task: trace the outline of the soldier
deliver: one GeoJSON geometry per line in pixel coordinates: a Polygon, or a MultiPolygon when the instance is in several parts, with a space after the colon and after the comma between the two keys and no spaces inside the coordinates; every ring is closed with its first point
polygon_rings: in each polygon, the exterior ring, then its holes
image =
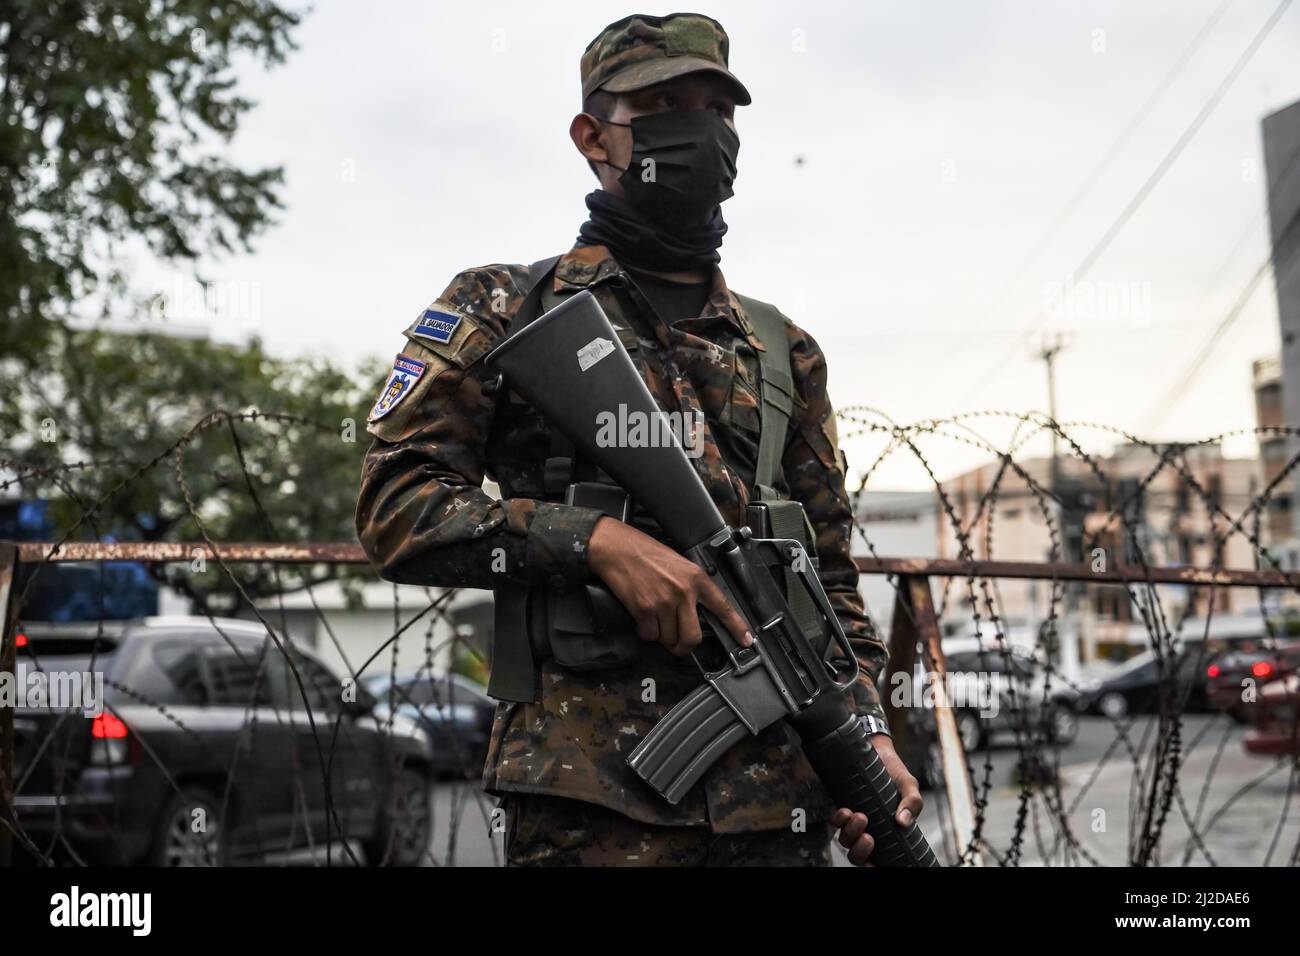
{"type": "MultiPolygon", "coordinates": [[[[596,653],[581,661],[557,647],[537,653],[528,692],[498,704],[484,775],[485,790],[505,800],[508,864],[829,865],[831,826],[854,864],[867,864],[872,848],[864,816],[833,808],[784,720],[733,747],[675,807],[668,804],[625,764],[627,754],[665,712],[700,682],[689,652],[703,648],[697,605],[709,606],[743,643],[746,625],[704,573],[657,539],[654,524],[634,510],[626,522],[562,497],[581,466],[531,408],[496,391],[482,359],[527,310],[587,289],[598,299],[662,409],[705,424],[694,464],[727,521],[741,525],[746,504],[761,495],[801,501],[812,527],[821,580],[862,665],[853,701],[901,795],[897,820],[906,826],[922,808],[918,788],[892,747],[874,683],[885,661],[885,649],[865,613],[850,552],[851,514],[823,354],[811,336],[770,307],[731,292],[717,266],[725,225],[719,204],[731,196],[739,142],[733,114],[751,95],[728,68],[728,37],[719,23],[699,14],[633,15],[606,27],[581,57],[582,111],[570,123],[570,137],[599,180],[575,246],[552,262],[466,269],[405,331],[407,341],[374,406],[357,515],[359,539],[386,580],[430,586],[494,588],[498,596],[497,629],[557,630],[538,600],[514,620],[500,614],[508,587],[554,597],[594,583],[609,589],[636,622],[632,653],[617,653],[595,641],[596,653]],[[779,413],[764,409],[764,397],[781,394],[781,374],[788,394],[779,413]],[[761,434],[775,420],[781,431],[763,453],[761,434]],[[501,488],[499,501],[481,489],[486,475],[501,488]]],[[[493,660],[495,679],[512,661],[493,660]]]]}

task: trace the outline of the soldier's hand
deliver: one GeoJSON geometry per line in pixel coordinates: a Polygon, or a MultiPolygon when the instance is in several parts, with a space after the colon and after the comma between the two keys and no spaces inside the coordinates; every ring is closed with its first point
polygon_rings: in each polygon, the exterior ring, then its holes
{"type": "MultiPolygon", "coordinates": [[[[895,818],[900,826],[910,825],[919,815],[923,807],[918,784],[895,751],[892,740],[887,734],[874,734],[869,738],[900,794],[900,799],[895,818]]],[[[874,847],[874,841],[866,831],[867,819],[863,813],[855,813],[847,808],[840,808],[833,814],[831,822],[840,831],[838,841],[848,852],[848,860],[856,866],[871,866],[869,859],[874,847]]]]}
{"type": "Polygon", "coordinates": [[[739,644],[746,647],[753,641],[744,620],[705,572],[695,564],[653,538],[626,523],[606,517],[598,521],[589,542],[588,567],[600,578],[636,621],[638,635],[642,640],[661,643],[674,654],[685,655],[701,643],[702,635],[697,606],[701,605],[713,612],[739,644]]]}

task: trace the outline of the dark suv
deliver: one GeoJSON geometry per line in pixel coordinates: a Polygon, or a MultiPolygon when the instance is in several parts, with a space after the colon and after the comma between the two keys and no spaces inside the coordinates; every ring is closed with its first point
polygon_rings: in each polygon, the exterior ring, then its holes
{"type": "Polygon", "coordinates": [[[102,625],[29,625],[20,629],[18,664],[26,672],[103,674],[103,711],[97,714],[50,699],[21,702],[16,714],[15,805],[22,828],[41,852],[96,863],[174,865],[226,863],[319,845],[328,838],[360,842],[369,863],[416,864],[423,856],[430,838],[430,744],[424,732],[399,714],[381,722],[374,714],[375,701],[364,687],[347,685],[311,655],[295,647],[289,651],[302,681],[301,690],[282,654],[259,626],[239,621],[195,617],[150,619],[102,625]],[[325,796],[328,771],[332,813],[325,796]]]}

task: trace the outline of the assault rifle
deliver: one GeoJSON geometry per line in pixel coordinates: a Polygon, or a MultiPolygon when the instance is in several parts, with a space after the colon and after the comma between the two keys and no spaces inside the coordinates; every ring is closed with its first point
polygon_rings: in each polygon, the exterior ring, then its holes
{"type": "Polygon", "coordinates": [[[629,494],[658,524],[679,551],[703,568],[745,619],[755,640],[743,648],[706,608],[699,609],[726,653],[724,666],[702,670],[704,682],[666,714],[627,757],[636,774],[675,805],[713,763],[738,741],[785,718],[797,730],[806,756],[836,805],[865,814],[875,846],[870,862],[878,866],[939,866],[918,825],[899,826],[894,817],[900,797],[858,718],[850,711],[844,696],[858,675],[858,662],[803,546],[796,538],[756,538],[749,529],[727,526],[678,439],[608,448],[597,422],[621,405],[648,422],[660,422],[662,414],[596,299],[584,290],[504,339],[486,358],[489,371],[502,377],[496,386],[512,389],[629,494]],[[816,612],[802,626],[774,572],[805,590],[816,612]]]}

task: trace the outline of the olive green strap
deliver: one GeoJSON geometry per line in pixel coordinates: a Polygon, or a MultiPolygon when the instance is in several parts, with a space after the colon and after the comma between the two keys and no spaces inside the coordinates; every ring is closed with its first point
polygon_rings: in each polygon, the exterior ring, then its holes
{"type": "MultiPolygon", "coordinates": [[[[546,634],[538,619],[544,608],[537,591],[524,584],[506,580],[494,587],[494,621],[491,642],[491,667],[487,692],[494,700],[520,703],[541,700],[540,664],[543,651],[536,645],[546,634]]],[[[525,299],[517,313],[513,332],[538,318],[548,303],[549,283],[559,256],[535,262],[529,269],[525,299]]]]}
{"type": "Polygon", "coordinates": [[[534,262],[529,268],[525,298],[518,311],[515,329],[521,328],[536,319],[555,304],[555,298],[550,280],[561,256],[555,256],[534,262]]]}
{"type": "Polygon", "coordinates": [[[755,473],[755,487],[759,500],[775,500],[779,498],[774,487],[781,472],[787,428],[792,414],[794,391],[785,319],[774,306],[748,297],[736,295],[764,349],[759,353],[761,377],[761,411],[759,443],[755,473]]]}
{"type": "MultiPolygon", "coordinates": [[[[755,490],[759,500],[768,503],[772,535],[777,538],[790,538],[802,542],[812,562],[816,564],[816,538],[803,507],[798,502],[781,500],[774,486],[781,472],[788,425],[792,416],[794,391],[786,320],[776,308],[766,303],[737,295],[764,349],[760,354],[761,390],[761,411],[759,445],[755,473],[755,490]]],[[[787,599],[798,623],[807,635],[821,633],[820,615],[795,572],[785,569],[787,599]]]]}

